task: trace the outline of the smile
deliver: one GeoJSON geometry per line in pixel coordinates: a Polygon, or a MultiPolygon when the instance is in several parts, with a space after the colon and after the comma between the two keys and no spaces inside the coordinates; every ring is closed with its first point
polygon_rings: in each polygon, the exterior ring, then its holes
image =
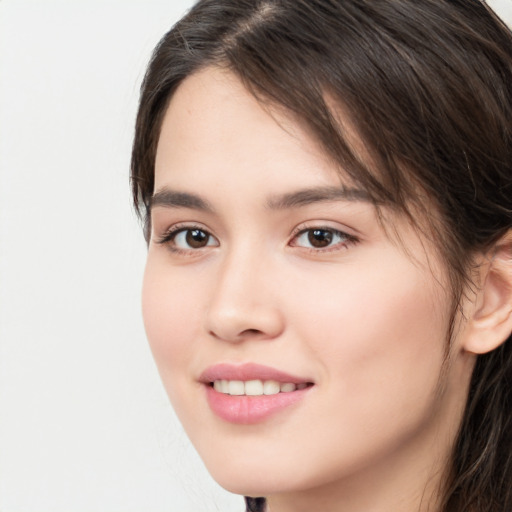
{"type": "Polygon", "coordinates": [[[239,364],[224,363],[215,365],[205,370],[199,379],[203,384],[206,391],[206,400],[212,412],[219,418],[230,423],[245,425],[258,423],[267,420],[269,417],[295,409],[305,398],[314,386],[313,381],[307,378],[295,376],[277,369],[253,363],[239,364]]]}
{"type": "Polygon", "coordinates": [[[233,396],[252,396],[275,395],[279,393],[287,393],[299,390],[304,389],[309,385],[306,383],[283,383],[273,380],[261,380],[258,379],[254,380],[243,381],[239,380],[216,380],[211,384],[217,392],[233,396]]]}

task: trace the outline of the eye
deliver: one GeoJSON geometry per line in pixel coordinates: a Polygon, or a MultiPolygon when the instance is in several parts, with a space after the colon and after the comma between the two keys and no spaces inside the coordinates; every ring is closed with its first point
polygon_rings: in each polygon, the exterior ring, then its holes
{"type": "Polygon", "coordinates": [[[196,227],[183,228],[179,227],[174,227],[169,230],[157,243],[168,245],[172,250],[179,251],[185,251],[196,250],[212,246],[219,246],[218,241],[212,235],[202,228],[196,227]]]}
{"type": "Polygon", "coordinates": [[[338,246],[344,247],[351,243],[354,243],[358,240],[352,236],[335,229],[322,227],[312,228],[300,231],[294,238],[291,245],[311,249],[319,249],[334,248],[338,246]]]}
{"type": "Polygon", "coordinates": [[[209,246],[215,245],[213,238],[210,234],[201,229],[185,229],[179,231],[174,235],[173,239],[176,246],[182,249],[198,249],[209,246]]]}

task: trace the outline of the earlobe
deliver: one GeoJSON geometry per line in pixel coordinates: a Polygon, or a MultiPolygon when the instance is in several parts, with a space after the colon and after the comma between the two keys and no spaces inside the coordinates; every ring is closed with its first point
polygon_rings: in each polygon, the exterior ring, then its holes
{"type": "Polygon", "coordinates": [[[497,242],[485,256],[479,269],[480,275],[480,285],[477,291],[472,313],[468,319],[468,324],[465,338],[463,342],[463,348],[468,352],[476,354],[483,354],[494,350],[507,340],[512,331],[512,229],[497,242]]]}

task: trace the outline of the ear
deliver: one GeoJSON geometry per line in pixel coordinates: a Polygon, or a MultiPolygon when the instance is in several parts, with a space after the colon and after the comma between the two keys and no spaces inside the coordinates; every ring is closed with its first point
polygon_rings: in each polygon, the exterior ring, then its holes
{"type": "Polygon", "coordinates": [[[468,322],[465,338],[463,342],[463,348],[468,352],[475,354],[482,354],[492,351],[506,341],[512,331],[512,229],[500,239],[482,259],[481,264],[478,269],[479,275],[478,289],[476,295],[468,322]]]}

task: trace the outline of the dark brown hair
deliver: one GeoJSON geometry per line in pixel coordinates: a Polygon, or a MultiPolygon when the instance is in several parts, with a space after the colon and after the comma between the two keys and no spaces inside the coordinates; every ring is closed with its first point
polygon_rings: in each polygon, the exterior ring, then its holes
{"type": "MultiPolygon", "coordinates": [[[[142,86],[133,150],[131,175],[135,207],[145,220],[145,236],[149,238],[149,207],[154,185],[154,163],[162,119],[174,91],[186,77],[207,66],[222,66],[235,73],[262,103],[283,108],[303,123],[339,166],[341,172],[366,189],[376,206],[385,205],[401,212],[423,226],[445,260],[450,273],[454,303],[450,333],[457,308],[471,275],[474,252],[486,250],[512,227],[512,33],[481,0],[201,0],[164,37],[155,50],[142,86]],[[333,102],[347,113],[372,160],[371,167],[353,149],[332,108],[333,102]]],[[[512,342],[510,337],[500,348],[477,359],[465,413],[454,451],[451,474],[444,491],[444,512],[511,512],[512,506],[512,342]]],[[[248,510],[263,510],[264,500],[247,499],[248,510]]]]}

